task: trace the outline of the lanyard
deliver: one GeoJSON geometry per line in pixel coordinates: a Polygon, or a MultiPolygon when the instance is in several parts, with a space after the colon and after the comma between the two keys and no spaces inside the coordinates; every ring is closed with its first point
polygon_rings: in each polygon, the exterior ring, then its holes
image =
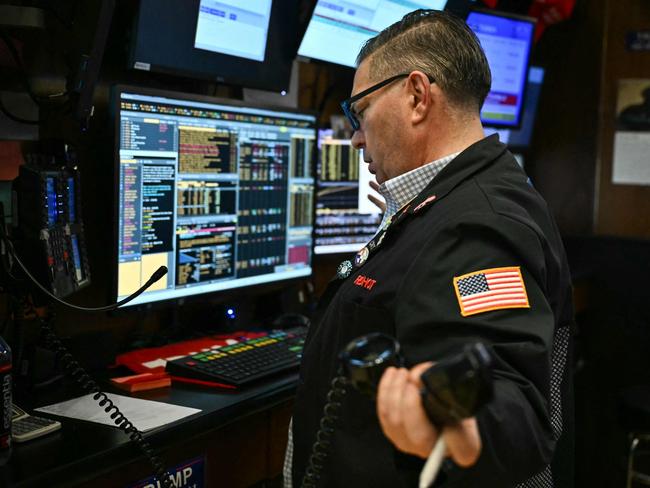
{"type": "Polygon", "coordinates": [[[388,231],[401,221],[407,214],[412,200],[408,202],[386,221],[379,232],[355,255],[354,262],[347,260],[341,262],[337,269],[336,278],[341,279],[345,279],[351,274],[354,269],[358,269],[366,262],[370,255],[378,249],[382,243],[388,231]]]}
{"type": "Polygon", "coordinates": [[[407,215],[416,213],[429,205],[436,200],[436,195],[430,195],[422,201],[410,211],[411,207],[411,202],[418,197],[413,198],[388,219],[382,228],[356,255],[354,259],[354,263],[350,260],[346,260],[340,263],[337,269],[335,279],[345,279],[351,274],[353,270],[360,268],[367,260],[371,254],[377,251],[389,230],[395,228],[407,215]]]}

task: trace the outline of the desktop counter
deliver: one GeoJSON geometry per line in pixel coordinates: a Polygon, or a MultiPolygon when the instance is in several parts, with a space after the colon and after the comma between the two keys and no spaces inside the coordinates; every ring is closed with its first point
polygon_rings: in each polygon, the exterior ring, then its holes
{"type": "MultiPolygon", "coordinates": [[[[233,393],[220,390],[195,388],[183,385],[133,394],[134,397],[201,409],[200,413],[148,432],[145,437],[168,468],[184,464],[201,457],[204,461],[204,484],[199,486],[245,487],[277,476],[281,473],[293,395],[298,381],[296,373],[276,377],[233,393]]],[[[137,483],[152,476],[153,469],[141,451],[118,429],[98,424],[65,418],[58,418],[62,423],[61,430],[23,444],[15,444],[9,462],[0,469],[0,486],[22,488],[63,486],[67,487],[120,488],[155,486],[137,483]]]]}

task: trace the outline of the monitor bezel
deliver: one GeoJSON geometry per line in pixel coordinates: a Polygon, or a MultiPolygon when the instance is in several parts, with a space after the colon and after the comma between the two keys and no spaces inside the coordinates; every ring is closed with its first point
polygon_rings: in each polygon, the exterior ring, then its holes
{"type": "MultiPolygon", "coordinates": [[[[314,14],[315,9],[319,0],[314,0],[314,4],[296,45],[296,60],[307,63],[313,63],[330,67],[336,67],[348,71],[355,71],[358,66],[350,66],[343,64],[303,55],[298,54],[299,49],[306,34],[314,14]]],[[[446,11],[448,5],[451,0],[446,0],[445,6],[438,11],[446,11]]]]}
{"type": "Polygon", "coordinates": [[[534,107],[526,105],[526,110],[522,112],[522,120],[519,128],[509,128],[495,127],[491,125],[485,124],[484,129],[505,130],[509,131],[508,141],[505,143],[510,149],[524,154],[529,151],[533,141],[535,132],[535,126],[539,109],[539,105],[541,97],[541,92],[544,85],[544,78],[546,75],[546,69],[539,65],[531,64],[529,68],[529,74],[527,83],[526,100],[530,95],[531,85],[538,85],[540,93],[534,107]],[[523,142],[514,142],[510,140],[512,133],[518,133],[527,128],[530,132],[528,139],[523,142]],[[541,83],[530,83],[530,73],[532,69],[542,70],[542,79],[541,83]],[[531,109],[533,108],[530,128],[526,124],[526,117],[531,109]]]}
{"type": "Polygon", "coordinates": [[[531,38],[526,55],[525,73],[523,87],[521,94],[522,98],[521,107],[517,114],[517,119],[515,123],[506,123],[495,121],[484,120],[481,115],[481,124],[495,128],[520,129],[523,117],[524,104],[527,88],[528,75],[531,64],[531,53],[535,38],[535,28],[537,21],[534,17],[508,12],[499,11],[478,7],[471,7],[464,22],[469,26],[466,21],[472,13],[478,13],[500,18],[506,18],[526,22],[532,24],[531,38]]]}
{"type": "MultiPolygon", "coordinates": [[[[131,40],[128,47],[128,68],[135,71],[158,73],[189,78],[195,78],[212,81],[229,85],[277,92],[288,91],[293,61],[298,47],[298,40],[294,34],[299,27],[299,19],[297,9],[300,0],[292,0],[296,8],[295,21],[292,29],[290,25],[284,25],[288,22],[280,10],[282,6],[278,0],[272,2],[267,39],[266,52],[273,51],[283,52],[281,68],[277,67],[277,59],[272,63],[268,58],[261,62],[242,57],[196,49],[202,52],[198,56],[206,57],[218,64],[222,63],[227,65],[238,64],[244,66],[241,71],[249,71],[256,74],[252,75],[244,75],[237,73],[218,73],[208,69],[187,69],[177,66],[172,63],[164,64],[158,64],[147,62],[142,59],[136,59],[138,46],[139,26],[142,15],[142,6],[139,2],[131,29],[131,40]],[[281,80],[274,80],[265,74],[282,69],[284,73],[281,80]],[[140,62],[148,64],[148,69],[139,69],[134,66],[140,62]]],[[[194,17],[194,25],[198,18],[198,8],[190,14],[194,17]]],[[[198,5],[201,0],[194,0],[198,5]]],[[[192,55],[191,50],[187,55],[192,55]]]]}
{"type": "MultiPolygon", "coordinates": [[[[120,144],[120,102],[122,93],[133,93],[139,95],[165,97],[173,99],[205,103],[211,103],[229,106],[273,111],[306,115],[314,117],[314,136],[316,141],[318,136],[318,115],[316,111],[245,102],[245,101],[192,93],[122,84],[114,84],[110,90],[110,111],[113,118],[113,185],[113,218],[111,246],[111,263],[110,298],[112,302],[117,302],[118,298],[119,248],[119,206],[120,160],[119,156],[120,144]]],[[[164,298],[123,305],[119,310],[170,306],[170,304],[180,304],[196,300],[209,300],[219,295],[225,299],[229,299],[245,290],[257,295],[267,291],[272,291],[284,286],[313,280],[314,270],[313,233],[314,221],[312,225],[310,253],[310,273],[304,276],[291,277],[250,285],[242,285],[221,290],[216,290],[168,298],[164,298]]],[[[315,143],[312,149],[312,173],[316,185],[316,166],[317,148],[315,143]]],[[[315,198],[313,198],[311,211],[312,219],[315,214],[315,198]]]]}

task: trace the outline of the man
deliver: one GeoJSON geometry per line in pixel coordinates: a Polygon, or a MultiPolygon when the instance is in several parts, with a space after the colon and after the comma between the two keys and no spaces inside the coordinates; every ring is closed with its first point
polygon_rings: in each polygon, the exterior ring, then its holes
{"type": "Polygon", "coordinates": [[[360,52],[351,98],[341,104],[355,130],[352,142],[360,150],[380,186],[388,207],[380,230],[352,262],[344,262],[322,297],[305,345],[293,421],[287,465],[291,467],[293,487],[301,486],[319,428],[321,441],[315,450],[328,452],[312,479],[321,487],[382,487],[415,486],[422,464],[440,433],[422,413],[415,385],[425,365],[480,339],[494,355],[495,398],[474,417],[445,431],[449,456],[435,486],[464,487],[571,486],[571,412],[568,355],[572,317],[570,277],[560,236],[545,204],[497,136],[484,137],[478,112],[490,88],[490,71],[477,39],[465,23],[444,12],[416,10],[369,41],[360,52]],[[419,365],[412,371],[389,369],[380,385],[378,415],[371,400],[351,388],[343,398],[327,396],[331,380],[338,375],[338,354],[350,340],[372,331],[396,336],[408,365],[419,365]],[[331,434],[323,436],[320,422],[324,406],[331,399],[328,415],[340,417],[331,434]]]}

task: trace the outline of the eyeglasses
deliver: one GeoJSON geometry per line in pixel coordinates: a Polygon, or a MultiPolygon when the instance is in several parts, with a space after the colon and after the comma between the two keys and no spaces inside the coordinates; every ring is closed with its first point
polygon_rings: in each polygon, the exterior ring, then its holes
{"type": "MultiPolygon", "coordinates": [[[[375,91],[399,79],[407,77],[411,74],[409,73],[403,73],[391,77],[382,81],[359,93],[341,102],[341,107],[345,115],[349,121],[352,127],[355,131],[360,129],[360,123],[357,117],[357,115],[352,106],[355,102],[375,91]]],[[[432,84],[435,80],[430,76],[427,77],[432,84]]]]}
{"type": "Polygon", "coordinates": [[[352,127],[355,131],[360,129],[360,123],[354,110],[352,104],[373,92],[399,79],[407,77],[410,73],[396,75],[382,81],[359,93],[341,102],[341,106],[345,115],[349,121],[352,127]]]}

